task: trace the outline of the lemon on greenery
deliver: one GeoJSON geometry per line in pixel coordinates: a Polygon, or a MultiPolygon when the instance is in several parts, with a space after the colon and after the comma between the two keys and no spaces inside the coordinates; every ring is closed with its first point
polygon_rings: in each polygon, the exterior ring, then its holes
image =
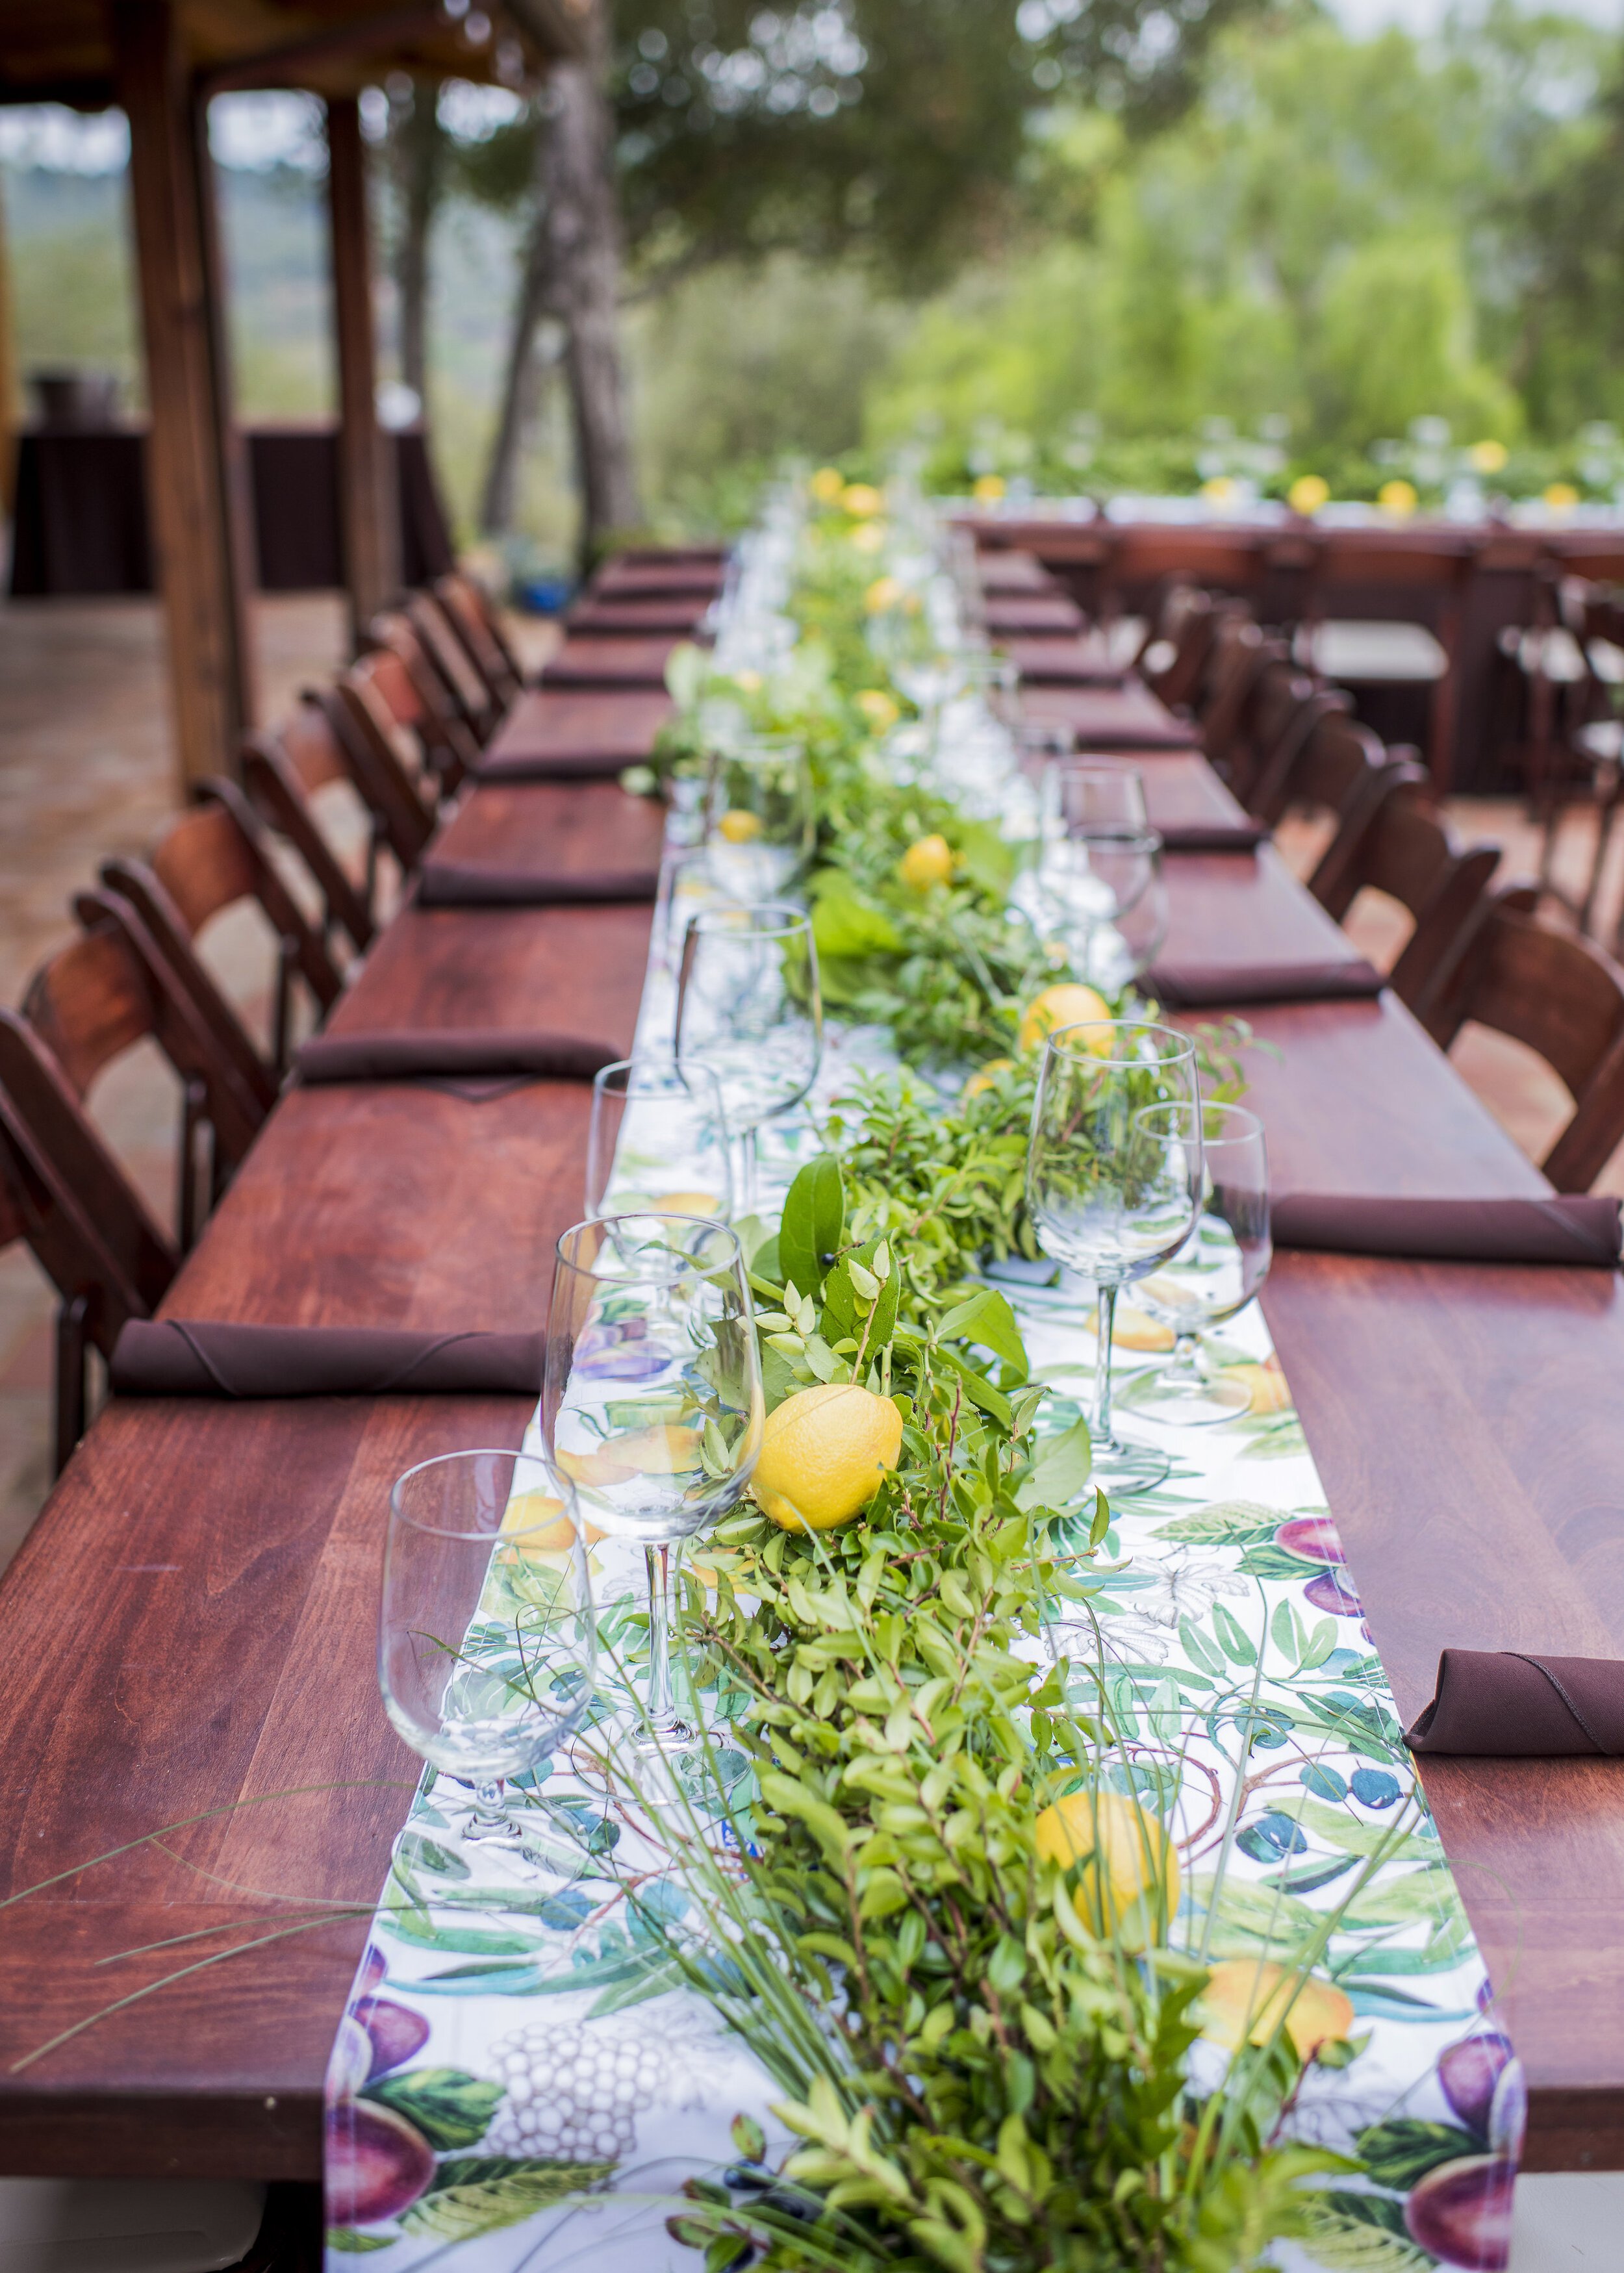
{"type": "Polygon", "coordinates": [[[850,484],[843,488],[840,500],[843,510],[853,518],[865,519],[873,517],[880,512],[884,501],[879,489],[866,484],[850,484]]]}
{"type": "Polygon", "coordinates": [[[993,1088],[998,1075],[1014,1069],[1014,1061],[1006,1057],[989,1061],[969,1076],[963,1085],[961,1095],[966,1101],[993,1088]]]}
{"type": "Polygon", "coordinates": [[[981,475],[974,481],[972,494],[976,500],[982,503],[995,503],[1002,499],[1007,493],[1007,484],[1003,476],[993,473],[981,475]]]}
{"type": "Polygon", "coordinates": [[[947,881],[951,878],[954,864],[954,854],[945,837],[938,833],[920,837],[909,846],[899,862],[899,869],[903,881],[915,889],[924,891],[947,881]]]}
{"type": "Polygon", "coordinates": [[[1071,1899],[1081,1920],[1095,1935],[1116,1937],[1126,1949],[1140,1949],[1164,1937],[1179,1901],[1179,1865],[1165,1827],[1156,1816],[1125,1797],[1109,1791],[1075,1792],[1044,1808],[1037,1818],[1034,1842],[1038,1857],[1067,1870],[1081,1864],[1071,1899]]]}
{"type": "Polygon", "coordinates": [[[874,554],[881,551],[887,541],[888,532],[885,524],[878,521],[867,521],[861,523],[850,532],[849,541],[853,548],[860,553],[874,554]]]}
{"type": "Polygon", "coordinates": [[[1413,484],[1407,480],[1397,478],[1384,483],[1379,491],[1377,502],[1385,511],[1401,517],[1407,517],[1415,512],[1418,501],[1418,493],[1413,484]]]}
{"type": "MultiPolygon", "coordinates": [[[[1109,1003],[1095,988],[1077,982],[1061,982],[1045,988],[1029,1003],[1022,1013],[1018,1031],[1018,1046],[1022,1052],[1033,1049],[1054,1031],[1071,1027],[1096,1028],[1113,1016],[1109,1003]]],[[[1108,1054],[1114,1039],[1111,1032],[1094,1031],[1077,1038],[1089,1049],[1103,1055],[1108,1054]]]]}
{"type": "Polygon", "coordinates": [[[725,842],[735,844],[747,844],[760,836],[763,823],[755,814],[744,809],[731,808],[723,813],[717,824],[718,833],[725,842]]]}
{"type": "Polygon", "coordinates": [[[734,673],[734,683],[739,691],[747,696],[752,696],[760,693],[765,684],[763,673],[752,668],[745,668],[734,673]]]}
{"type": "Polygon", "coordinates": [[[1245,1958],[1214,1964],[1199,2001],[1202,2036],[1238,2051],[1244,2037],[1257,2045],[1268,2043],[1283,2022],[1283,2031],[1300,2059],[1308,2059],[1321,2044],[1346,2039],[1356,2015],[1348,1996],[1326,1981],[1300,1976],[1270,1962],[1245,1958]]]}
{"type": "Polygon", "coordinates": [[[882,689],[872,688],[860,692],[855,698],[857,708],[872,731],[879,735],[887,732],[898,723],[901,716],[900,707],[893,696],[882,689]]]}
{"type": "Polygon", "coordinates": [[[864,598],[865,610],[872,614],[882,613],[895,606],[902,596],[902,588],[895,577],[887,574],[873,580],[865,589],[864,598]]]}
{"type": "Polygon", "coordinates": [[[841,500],[845,486],[844,478],[837,468],[825,466],[813,473],[809,481],[810,493],[820,503],[832,506],[841,500]]]}
{"type": "Polygon", "coordinates": [[[896,1467],[902,1445],[902,1417],[894,1402],[854,1384],[825,1384],[795,1392],[767,1416],[750,1491],[766,1515],[785,1530],[827,1530],[850,1520],[872,1502],[887,1472],[896,1467]]]}
{"type": "Polygon", "coordinates": [[[1310,517],[1320,510],[1329,499],[1329,485],[1321,476],[1306,473],[1294,480],[1289,489],[1287,500],[1291,511],[1304,517],[1310,517]]]}
{"type": "Polygon", "coordinates": [[[1503,442],[1494,439],[1486,439],[1471,445],[1467,454],[1470,463],[1477,472],[1490,476],[1501,472],[1508,462],[1508,452],[1503,442]]]}
{"type": "Polygon", "coordinates": [[[1217,475],[1201,483],[1200,494],[1208,504],[1224,507],[1234,503],[1239,494],[1239,485],[1232,476],[1217,475]]]}
{"type": "Polygon", "coordinates": [[[1572,508],[1579,503],[1579,492],[1573,484],[1560,481],[1549,484],[1543,492],[1543,502],[1552,510],[1565,511],[1572,508]]]}

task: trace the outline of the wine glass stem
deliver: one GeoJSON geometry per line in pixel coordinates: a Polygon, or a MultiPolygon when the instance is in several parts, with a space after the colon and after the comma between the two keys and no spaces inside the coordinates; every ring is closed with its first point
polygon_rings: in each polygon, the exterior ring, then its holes
{"type": "Polygon", "coordinates": [[[1171,1363],[1164,1378],[1176,1380],[1181,1384],[1199,1384],[1202,1378],[1199,1361],[1201,1337],[1196,1331],[1179,1331],[1176,1335],[1171,1363]]]}
{"type": "Polygon", "coordinates": [[[756,1212],[759,1202],[759,1130],[752,1125],[740,1133],[737,1141],[737,1209],[740,1216],[749,1216],[756,1212]]]}
{"type": "Polygon", "coordinates": [[[647,1721],[655,1737],[667,1737],[683,1733],[675,1707],[673,1684],[673,1633],[672,1627],[674,1566],[681,1548],[667,1542],[646,1548],[649,1606],[649,1649],[646,1709],[647,1721]]]}
{"type": "Polygon", "coordinates": [[[1116,1282],[1097,1285],[1096,1350],[1094,1427],[1096,1452],[1117,1448],[1111,1422],[1111,1369],[1117,1286],[1116,1282]]]}

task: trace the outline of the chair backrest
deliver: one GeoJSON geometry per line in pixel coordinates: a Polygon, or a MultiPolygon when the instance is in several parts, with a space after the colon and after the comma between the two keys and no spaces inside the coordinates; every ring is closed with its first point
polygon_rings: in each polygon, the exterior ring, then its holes
{"type": "Polygon", "coordinates": [[[62,1070],[25,1017],[0,1009],[0,1247],[23,1238],[57,1293],[55,1467],[58,1474],[84,1429],[86,1410],[86,1354],[92,1345],[109,1356],[128,1319],[150,1317],[174,1278],[176,1254],[86,1117],[62,1070]]]}
{"type": "Polygon", "coordinates": [[[391,654],[365,655],[340,675],[333,688],[311,695],[348,758],[355,784],[375,816],[384,839],[404,873],[412,873],[438,826],[439,782],[430,772],[415,776],[401,750],[402,729],[392,695],[411,693],[399,660],[391,654]]]}
{"type": "Polygon", "coordinates": [[[1342,922],[1365,889],[1378,890],[1403,907],[1413,919],[1413,930],[1389,972],[1389,985],[1411,1010],[1424,1017],[1442,976],[1452,966],[1500,861],[1500,846],[1492,844],[1462,850],[1418,780],[1397,787],[1381,800],[1329,889],[1319,895],[1329,912],[1342,922]]]}
{"type": "Polygon", "coordinates": [[[1292,764],[1318,717],[1328,711],[1351,708],[1349,696],[1321,689],[1313,679],[1291,665],[1283,641],[1271,641],[1271,653],[1242,701],[1224,749],[1208,753],[1231,789],[1249,811],[1261,817],[1276,802],[1276,786],[1292,764]]]}
{"type": "Polygon", "coordinates": [[[472,659],[467,643],[439,599],[433,592],[417,592],[408,596],[401,610],[417,635],[427,660],[430,663],[456,716],[465,723],[482,746],[490,737],[507,708],[472,659]]]}
{"type": "Polygon", "coordinates": [[[1256,622],[1239,609],[1223,611],[1215,630],[1205,671],[1194,706],[1201,731],[1202,746],[1210,761],[1221,764],[1227,759],[1256,686],[1270,663],[1284,659],[1284,644],[1269,639],[1256,622]]]}
{"type": "Polygon", "coordinates": [[[411,620],[401,611],[389,611],[373,618],[363,637],[376,667],[376,684],[399,730],[415,738],[443,791],[453,791],[478,763],[479,739],[458,709],[456,702],[411,620]],[[393,671],[386,667],[392,658],[398,668],[393,671]]]}
{"type": "Polygon", "coordinates": [[[436,580],[431,589],[493,698],[505,709],[523,688],[524,671],[507,638],[495,609],[483,586],[461,571],[452,571],[436,580]]]}
{"type": "MultiPolygon", "coordinates": [[[[258,815],[293,847],[322,894],[325,908],[324,935],[330,947],[334,930],[341,927],[358,953],[365,953],[374,935],[373,899],[375,860],[369,857],[365,882],[355,883],[315,814],[311,797],[335,781],[355,785],[345,753],[325,715],[314,702],[305,702],[275,728],[245,738],[239,754],[243,788],[258,815]]],[[[372,836],[368,853],[374,852],[380,834],[377,815],[369,810],[372,836]]]]}
{"type": "Polygon", "coordinates": [[[1171,702],[1185,698],[1175,690],[1193,686],[1204,663],[1211,640],[1213,596],[1185,575],[1168,577],[1156,590],[1147,613],[1145,635],[1134,658],[1134,668],[1162,700],[1171,702]]]}
{"type": "Polygon", "coordinates": [[[1624,970],[1585,939],[1548,928],[1535,920],[1529,888],[1512,885],[1486,897],[1452,968],[1441,974],[1426,1024],[1446,1048],[1471,1020],[1521,1040],[1545,1061],[1574,1098],[1575,1110],[1539,1166],[1559,1191],[1588,1191],[1624,1136],[1624,970]]]}

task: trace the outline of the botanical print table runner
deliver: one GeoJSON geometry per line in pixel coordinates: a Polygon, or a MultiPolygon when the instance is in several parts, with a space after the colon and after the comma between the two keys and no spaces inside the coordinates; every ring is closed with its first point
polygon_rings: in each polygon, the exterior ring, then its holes
{"type": "MultiPolygon", "coordinates": [[[[1366,2172],[1336,2192],[1314,2247],[1279,2246],[1274,2262],[1343,2273],[1502,2267],[1523,2105],[1521,2074],[1493,2021],[1486,1975],[1432,1823],[1262,1317],[1254,1304],[1216,1354],[1254,1387],[1252,1411],[1222,1425],[1162,1431],[1175,1457],[1166,1482],[1114,1507],[1099,1595],[1050,1636],[1077,1669],[1104,1666],[1111,1707],[1133,1758],[1115,1777],[1153,1796],[1179,1842],[1184,1906],[1175,1939],[1215,1967],[1199,2083],[1222,2070],[1224,2016],[1257,2007],[1260,1966],[1314,1957],[1317,1979],[1298,2000],[1292,2027],[1352,2047],[1306,2069],[1291,2123],[1303,2138],[1358,2149],[1366,2172]]],[[[722,2177],[746,2200],[797,2143],[772,2119],[770,2082],[683,1977],[664,1925],[702,1951],[706,1928],[673,1879],[656,1822],[606,1790],[591,1767],[589,1737],[518,1797],[525,1845],[514,1857],[461,1849],[426,1774],[400,1837],[329,2073],[330,2167],[351,2189],[351,2224],[329,2232],[330,2268],[361,2252],[393,2273],[455,2262],[456,2273],[698,2273],[705,2258],[683,2238],[682,2182],[722,2177]]],[[[1074,1421],[1094,1362],[1090,1291],[1030,1272],[1007,1284],[1055,1432],[1074,1421]]],[[[607,1541],[594,1554],[606,1639],[636,1669],[639,1557],[607,1541]]],[[[831,1030],[817,1111],[890,1055],[886,1038],[831,1030]]],[[[779,1190],[819,1143],[812,1114],[767,1134],[763,1184],[779,1190]]],[[[661,1159],[658,1131],[628,1123],[622,1170],[640,1184],[645,1154],[657,1189],[684,1189],[683,1162],[661,1159]]],[[[670,1041],[671,980],[656,956],[639,1031],[645,1045],[670,1041]]],[[[746,1762],[718,1730],[715,1759],[736,1802],[747,1793],[746,1762]]],[[[1164,1362],[1143,1341],[1130,1315],[1124,1364],[1164,1362]]]]}

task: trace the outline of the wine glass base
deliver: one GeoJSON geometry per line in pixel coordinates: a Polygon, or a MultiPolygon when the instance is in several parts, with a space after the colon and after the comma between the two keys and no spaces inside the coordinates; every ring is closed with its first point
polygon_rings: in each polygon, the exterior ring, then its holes
{"type": "Polygon", "coordinates": [[[1088,1482],[1089,1489],[1104,1489],[1108,1497],[1149,1490],[1166,1479],[1171,1470],[1171,1458],[1156,1448],[1120,1443],[1096,1444],[1088,1482]]]}
{"type": "Polygon", "coordinates": [[[1252,1393],[1239,1383],[1218,1378],[1179,1379],[1153,1370],[1141,1374],[1117,1392],[1118,1407],[1134,1411],[1146,1419],[1177,1426],[1204,1426],[1231,1421],[1251,1409],[1252,1393]]]}

